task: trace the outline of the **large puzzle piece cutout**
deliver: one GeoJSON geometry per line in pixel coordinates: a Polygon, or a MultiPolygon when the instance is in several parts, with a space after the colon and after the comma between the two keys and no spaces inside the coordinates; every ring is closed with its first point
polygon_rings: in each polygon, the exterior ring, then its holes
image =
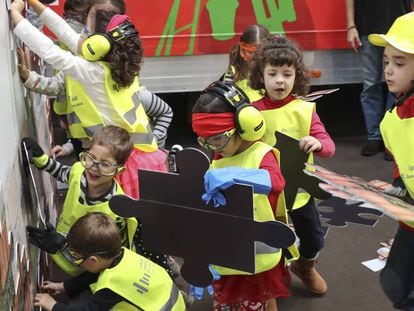
{"type": "Polygon", "coordinates": [[[140,201],[134,200],[126,196],[114,196],[109,203],[111,209],[117,214],[124,217],[136,217],[141,220],[143,228],[142,233],[143,243],[146,248],[162,253],[184,258],[184,264],[181,271],[184,279],[189,283],[197,286],[204,287],[212,283],[212,276],[208,269],[209,263],[253,273],[255,269],[255,243],[264,243],[273,248],[285,248],[294,243],[295,238],[294,234],[285,224],[276,221],[256,223],[253,219],[253,198],[251,186],[236,184],[223,192],[227,201],[227,205],[216,208],[211,204],[206,205],[201,197],[204,192],[204,174],[209,167],[209,161],[206,155],[198,149],[188,148],[176,153],[176,158],[178,173],[168,173],[140,170],[139,174],[140,186],[140,201]]]}
{"type": "Polygon", "coordinates": [[[319,202],[318,207],[319,212],[323,218],[328,218],[327,224],[334,226],[338,226],[343,227],[350,223],[358,224],[362,225],[373,226],[377,223],[378,219],[372,219],[364,218],[363,215],[371,215],[382,216],[383,214],[381,211],[361,206],[364,202],[360,202],[348,204],[346,200],[341,198],[335,197],[331,197],[330,199],[319,202]],[[330,210],[325,210],[324,207],[329,207],[330,210]]]}
{"type": "Polygon", "coordinates": [[[299,149],[299,141],[276,130],[275,134],[276,138],[276,143],[275,147],[280,151],[280,164],[281,170],[286,182],[286,185],[284,191],[286,204],[286,208],[291,211],[297,194],[300,188],[304,189],[314,197],[320,199],[328,199],[331,195],[319,187],[320,180],[313,176],[309,176],[303,172],[305,165],[310,155],[299,149]]]}

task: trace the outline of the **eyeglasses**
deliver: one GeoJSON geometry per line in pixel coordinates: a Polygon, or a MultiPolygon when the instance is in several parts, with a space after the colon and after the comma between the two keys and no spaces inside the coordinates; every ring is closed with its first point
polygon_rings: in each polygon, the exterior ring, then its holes
{"type": "Polygon", "coordinates": [[[88,170],[95,166],[97,167],[98,171],[101,176],[113,176],[118,170],[120,166],[119,164],[106,161],[98,161],[94,159],[92,155],[87,152],[83,152],[79,155],[80,161],[81,163],[84,168],[88,170]]]}
{"type": "Polygon", "coordinates": [[[73,259],[73,263],[77,266],[79,266],[86,260],[92,256],[107,254],[108,252],[106,251],[96,252],[83,257],[80,257],[76,256],[74,251],[70,250],[68,250],[68,252],[72,258],[73,259]]]}
{"type": "Polygon", "coordinates": [[[220,134],[212,136],[211,136],[207,138],[198,137],[197,140],[200,145],[205,148],[213,151],[222,150],[227,146],[230,141],[232,137],[236,133],[236,129],[232,129],[220,134]]]}

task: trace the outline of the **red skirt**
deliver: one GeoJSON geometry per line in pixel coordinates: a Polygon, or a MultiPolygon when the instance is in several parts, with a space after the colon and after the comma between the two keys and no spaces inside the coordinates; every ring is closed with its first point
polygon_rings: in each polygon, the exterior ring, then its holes
{"type": "Polygon", "coordinates": [[[144,152],[135,148],[134,147],[124,166],[126,168],[115,177],[120,184],[125,194],[135,199],[139,199],[139,184],[138,169],[146,169],[156,171],[166,172],[167,170],[166,161],[167,153],[159,149],[154,152],[144,152]]]}
{"type": "Polygon", "coordinates": [[[284,258],[282,258],[278,265],[272,269],[255,275],[233,275],[223,276],[213,284],[214,290],[214,299],[218,304],[233,305],[242,304],[248,302],[256,302],[265,304],[269,300],[275,298],[286,298],[291,296],[289,289],[291,279],[288,268],[285,264],[284,258]]]}

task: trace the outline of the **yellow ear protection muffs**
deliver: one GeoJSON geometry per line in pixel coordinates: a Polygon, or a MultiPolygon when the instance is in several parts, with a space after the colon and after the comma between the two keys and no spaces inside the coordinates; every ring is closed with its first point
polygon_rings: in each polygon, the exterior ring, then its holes
{"type": "Polygon", "coordinates": [[[94,34],[88,37],[82,44],[82,54],[85,59],[91,61],[97,61],[102,59],[109,53],[111,49],[113,44],[125,38],[138,34],[133,24],[128,21],[126,21],[104,34],[94,34]]]}
{"type": "Polygon", "coordinates": [[[249,100],[246,94],[234,84],[222,81],[215,81],[206,88],[201,94],[210,93],[218,96],[235,108],[235,124],[237,133],[243,140],[250,141],[255,141],[261,139],[265,133],[266,127],[265,119],[260,111],[255,106],[251,105],[249,100]]]}

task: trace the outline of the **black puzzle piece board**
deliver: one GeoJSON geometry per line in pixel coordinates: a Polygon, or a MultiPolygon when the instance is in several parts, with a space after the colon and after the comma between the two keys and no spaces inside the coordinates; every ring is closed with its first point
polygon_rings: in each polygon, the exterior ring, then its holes
{"type": "MultiPolygon", "coordinates": [[[[212,203],[207,204],[201,199],[202,195],[205,191],[204,184],[204,175],[210,165],[209,160],[206,154],[200,150],[195,148],[186,148],[176,153],[176,160],[178,173],[162,173],[154,171],[139,170],[140,190],[141,197],[147,201],[165,202],[169,204],[184,206],[190,206],[197,209],[217,211],[212,203]]],[[[236,216],[253,218],[252,199],[252,191],[244,186],[240,186],[236,185],[223,192],[227,201],[231,203],[232,208],[227,207],[226,212],[236,216]]]]}
{"type": "Polygon", "coordinates": [[[359,202],[351,204],[347,204],[347,201],[341,198],[335,197],[331,197],[330,199],[319,202],[318,209],[322,217],[329,219],[326,223],[332,226],[345,226],[349,223],[351,223],[369,226],[373,226],[377,223],[378,219],[372,219],[364,218],[363,215],[366,214],[378,216],[382,216],[384,214],[380,211],[371,208],[361,207],[362,202],[359,202]],[[328,206],[329,210],[323,209],[328,206]]]}
{"type": "Polygon", "coordinates": [[[319,187],[320,180],[312,176],[306,175],[303,171],[305,167],[305,161],[306,163],[310,155],[299,149],[299,141],[278,131],[275,132],[276,139],[276,143],[275,147],[280,151],[280,165],[286,184],[284,191],[285,195],[286,206],[288,210],[292,209],[295,198],[299,189],[300,188],[304,189],[314,197],[321,199],[326,199],[330,197],[330,194],[326,192],[319,187]]]}
{"type": "MultiPolygon", "coordinates": [[[[184,264],[182,273],[187,282],[199,286],[206,286],[212,283],[211,275],[208,270],[208,264],[214,264],[248,272],[254,272],[254,257],[255,253],[254,242],[261,241],[275,248],[284,248],[292,244],[295,239],[293,232],[285,225],[279,222],[268,222],[260,223],[247,218],[238,217],[226,214],[155,202],[137,201],[125,196],[121,195],[113,197],[110,201],[110,207],[117,214],[124,217],[129,217],[133,216],[142,219],[143,227],[142,237],[146,247],[164,253],[184,258],[184,264]]],[[[226,206],[220,209],[225,210],[226,206]]]]}

